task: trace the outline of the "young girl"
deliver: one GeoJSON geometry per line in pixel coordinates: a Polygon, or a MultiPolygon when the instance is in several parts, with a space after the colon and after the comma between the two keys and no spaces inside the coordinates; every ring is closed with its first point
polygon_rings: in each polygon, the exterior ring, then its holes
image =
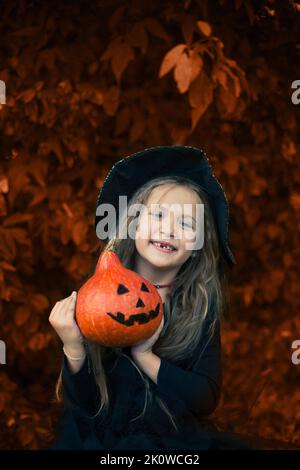
{"type": "MultiPolygon", "coordinates": [[[[115,207],[118,218],[118,229],[106,244],[105,249],[115,251],[124,266],[137,272],[155,285],[163,301],[164,316],[159,327],[152,337],[131,347],[121,348],[108,348],[84,339],[75,320],[76,292],[56,304],[51,312],[49,321],[63,342],[63,364],[57,387],[57,397],[64,400],[64,414],[57,429],[58,435],[51,449],[104,449],[183,450],[252,448],[250,444],[236,435],[218,431],[209,417],[220,401],[222,378],[220,340],[220,328],[228,305],[225,269],[225,261],[231,267],[235,261],[228,245],[228,202],[221,186],[213,175],[206,155],[195,147],[173,146],[162,146],[149,148],[118,161],[111,169],[100,191],[96,207],[108,202],[115,207]],[[190,249],[190,242],[203,230],[204,244],[195,250],[190,249]],[[119,195],[128,196],[128,205],[126,215],[119,213],[119,195]],[[137,221],[135,238],[125,236],[132,221],[137,221]],[[139,219],[129,209],[136,203],[143,204],[139,219]],[[204,217],[199,220],[196,209],[203,203],[204,217]],[[164,218],[169,218],[170,224],[163,224],[164,218]],[[184,211],[188,204],[192,211],[184,211]]],[[[102,219],[97,210],[95,222],[96,229],[102,219]]]]}

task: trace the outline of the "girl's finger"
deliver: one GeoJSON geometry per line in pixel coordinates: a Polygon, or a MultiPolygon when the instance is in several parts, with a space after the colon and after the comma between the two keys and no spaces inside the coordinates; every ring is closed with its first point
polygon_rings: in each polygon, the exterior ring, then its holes
{"type": "Polygon", "coordinates": [[[52,309],[50,314],[50,318],[52,316],[54,316],[54,314],[58,307],[58,303],[56,303],[52,309]]]}
{"type": "Polygon", "coordinates": [[[62,302],[58,304],[57,309],[55,313],[55,316],[59,317],[62,316],[63,312],[66,308],[66,306],[64,302],[62,302]]]}
{"type": "Polygon", "coordinates": [[[76,294],[72,293],[71,299],[68,306],[67,310],[66,315],[69,319],[74,319],[75,314],[74,310],[75,309],[71,307],[75,307],[76,301],[76,294]]]}
{"type": "Polygon", "coordinates": [[[52,310],[51,315],[52,316],[56,316],[57,314],[60,310],[62,306],[63,305],[61,301],[60,301],[56,303],[52,310]]]}
{"type": "Polygon", "coordinates": [[[57,313],[59,315],[63,315],[63,314],[67,315],[70,309],[71,301],[72,303],[72,299],[71,297],[67,297],[58,304],[57,313]]]}

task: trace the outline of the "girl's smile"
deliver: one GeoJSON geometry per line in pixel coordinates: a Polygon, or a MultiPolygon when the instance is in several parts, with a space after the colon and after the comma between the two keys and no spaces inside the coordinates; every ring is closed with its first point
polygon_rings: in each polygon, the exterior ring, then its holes
{"type": "Polygon", "coordinates": [[[167,242],[161,241],[154,241],[150,240],[150,244],[158,251],[163,252],[161,253],[166,253],[170,254],[178,250],[174,247],[174,246],[167,242]]]}

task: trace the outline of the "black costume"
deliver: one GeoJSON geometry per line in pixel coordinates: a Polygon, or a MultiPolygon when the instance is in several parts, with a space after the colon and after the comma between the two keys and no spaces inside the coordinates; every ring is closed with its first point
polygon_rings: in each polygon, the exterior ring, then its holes
{"type": "MultiPolygon", "coordinates": [[[[64,413],[58,426],[58,436],[51,449],[101,449],[105,450],[126,449],[160,450],[243,449],[251,448],[251,444],[233,434],[218,431],[207,417],[216,407],[220,399],[222,379],[220,333],[219,322],[212,338],[208,342],[209,336],[208,330],[209,316],[202,337],[192,359],[175,364],[162,357],[156,383],[149,379],[152,391],[164,400],[166,404],[177,420],[178,434],[167,416],[153,397],[152,403],[148,400],[145,416],[130,423],[131,418],[137,417],[143,410],[145,398],[145,386],[138,372],[127,357],[111,355],[103,362],[107,376],[110,398],[109,410],[102,410],[97,417],[91,418],[100,405],[98,389],[89,366],[89,357],[87,356],[81,369],[75,374],[70,373],[66,356],[63,356],[63,373],[64,413]]],[[[130,347],[125,347],[122,352],[131,358],[130,347]]]]}

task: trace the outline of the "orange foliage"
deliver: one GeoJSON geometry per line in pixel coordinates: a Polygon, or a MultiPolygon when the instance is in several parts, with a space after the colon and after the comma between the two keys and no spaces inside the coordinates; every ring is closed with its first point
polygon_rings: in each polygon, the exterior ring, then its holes
{"type": "Polygon", "coordinates": [[[299,1],[205,0],[178,2],[83,2],[35,2],[6,0],[1,3],[1,58],[0,79],[6,83],[7,103],[0,106],[1,150],[0,183],[0,338],[7,346],[7,365],[0,365],[0,448],[43,448],[49,445],[60,408],[54,401],[54,388],[61,363],[61,345],[48,323],[49,312],[56,302],[80,287],[95,264],[101,246],[93,228],[96,199],[99,187],[114,161],[144,147],[172,143],[202,147],[210,157],[217,177],[222,182],[230,203],[230,240],[238,265],[230,276],[231,320],[224,330],[224,392],[222,402],[215,415],[220,427],[269,439],[266,447],[300,446],[299,371],[291,362],[291,342],[299,337],[300,276],[299,221],[300,196],[299,139],[299,108],[291,103],[291,82],[299,78],[299,1]]]}

